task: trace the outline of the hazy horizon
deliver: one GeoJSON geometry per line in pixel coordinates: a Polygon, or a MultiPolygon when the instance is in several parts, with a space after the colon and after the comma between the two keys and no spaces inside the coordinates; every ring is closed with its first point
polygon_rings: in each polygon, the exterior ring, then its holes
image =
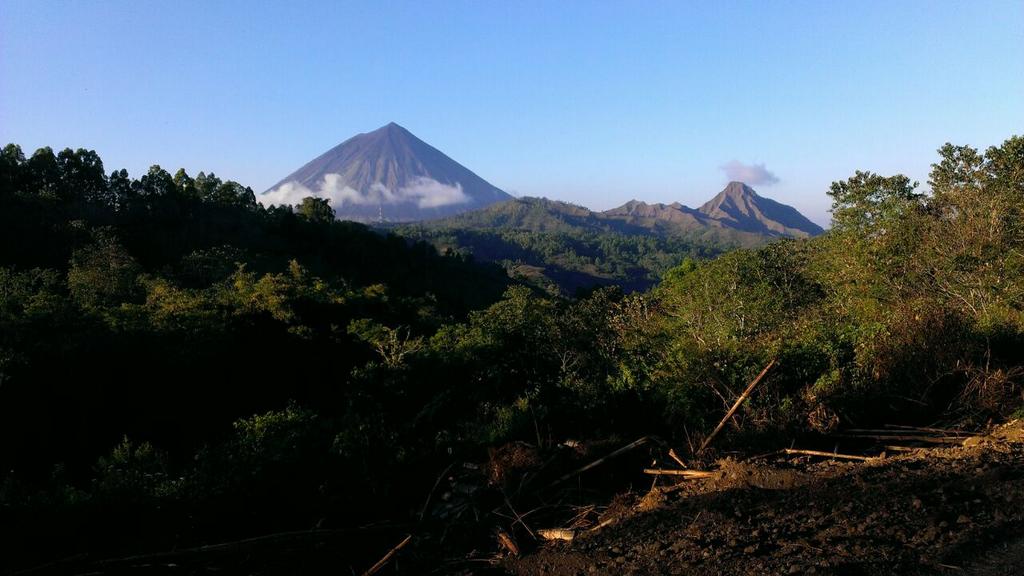
{"type": "Polygon", "coordinates": [[[0,140],[21,144],[28,153],[40,146],[96,149],[109,170],[123,167],[137,175],[156,162],[170,170],[212,171],[261,191],[319,154],[350,137],[394,121],[499,188],[517,196],[542,196],[604,210],[632,200],[700,205],[732,179],[742,179],[765,196],[793,205],[819,224],[829,224],[827,186],[859,169],[905,174],[924,183],[936,149],[947,141],[984,148],[998,144],[1024,126],[1024,61],[1011,55],[1024,53],[1024,4],[1011,2],[822,5],[816,4],[693,6],[647,2],[625,8],[603,4],[390,3],[374,4],[302,3],[284,6],[219,3],[43,3],[3,0],[0,11],[0,140]]]}

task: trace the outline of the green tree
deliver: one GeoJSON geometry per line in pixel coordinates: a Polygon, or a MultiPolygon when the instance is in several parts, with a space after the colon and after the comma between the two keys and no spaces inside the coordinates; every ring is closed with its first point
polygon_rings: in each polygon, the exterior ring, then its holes
{"type": "Polygon", "coordinates": [[[424,342],[422,337],[413,337],[408,327],[391,328],[367,318],[352,320],[347,329],[348,333],[371,345],[379,355],[387,368],[396,368],[403,365],[406,357],[417,352],[423,348],[424,342]]]}
{"type": "Polygon", "coordinates": [[[205,196],[205,200],[209,202],[244,208],[254,208],[256,205],[255,195],[251,188],[245,187],[238,183],[233,181],[228,181],[221,184],[214,189],[212,193],[205,196]]]}
{"type": "Polygon", "coordinates": [[[61,173],[61,196],[67,200],[75,200],[82,203],[104,206],[112,206],[112,201],[102,161],[96,151],[80,149],[73,151],[69,148],[58,153],[56,160],[61,173]]]}
{"type": "Polygon", "coordinates": [[[200,193],[195,180],[188,175],[184,168],[180,168],[173,176],[173,182],[176,188],[183,197],[191,199],[200,199],[200,193]]]}
{"type": "Polygon", "coordinates": [[[27,161],[25,165],[28,178],[26,184],[30,189],[24,190],[28,193],[37,195],[42,198],[53,200],[62,200],[61,189],[61,171],[51,147],[44,147],[37,150],[27,161]]]}
{"type": "Polygon", "coordinates": [[[985,323],[1011,322],[1024,327],[1024,253],[1024,138],[1014,136],[997,147],[990,147],[983,155],[972,147],[947,144],[939,150],[940,161],[933,165],[930,180],[933,192],[932,208],[935,215],[920,259],[927,267],[928,285],[948,300],[948,304],[985,323]]]}
{"type": "Polygon", "coordinates": [[[91,307],[113,306],[130,299],[137,292],[136,280],[141,269],[136,261],[109,230],[100,230],[95,233],[93,242],[74,252],[68,273],[68,287],[76,300],[86,306],[91,307]]]}
{"type": "Polygon", "coordinates": [[[306,197],[297,208],[296,212],[299,216],[312,223],[329,223],[335,221],[335,211],[330,205],[327,199],[322,198],[306,197]]]}

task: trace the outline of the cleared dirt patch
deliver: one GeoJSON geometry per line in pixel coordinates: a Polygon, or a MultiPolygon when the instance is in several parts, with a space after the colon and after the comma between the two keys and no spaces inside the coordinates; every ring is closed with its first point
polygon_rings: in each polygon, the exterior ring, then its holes
{"type": "Polygon", "coordinates": [[[508,572],[523,576],[589,574],[1020,574],[1024,545],[1024,426],[1018,422],[997,429],[983,439],[967,441],[967,445],[921,450],[866,462],[823,462],[817,458],[788,458],[753,462],[721,461],[718,475],[706,481],[690,481],[640,498],[632,513],[612,525],[565,543],[549,543],[532,555],[505,562],[508,572]]]}

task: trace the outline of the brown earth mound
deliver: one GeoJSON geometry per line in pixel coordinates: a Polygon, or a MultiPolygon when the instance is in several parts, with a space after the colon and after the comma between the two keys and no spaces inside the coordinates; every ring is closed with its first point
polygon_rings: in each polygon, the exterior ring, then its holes
{"type": "Polygon", "coordinates": [[[509,573],[524,576],[590,574],[838,574],[861,575],[920,574],[1024,574],[1024,423],[1016,422],[998,428],[985,436],[966,440],[963,445],[919,450],[863,462],[834,462],[808,457],[765,459],[752,462],[722,461],[716,474],[707,480],[688,480],[679,485],[657,488],[635,502],[632,512],[611,525],[581,534],[570,542],[551,542],[531,555],[505,561],[509,573]]]}

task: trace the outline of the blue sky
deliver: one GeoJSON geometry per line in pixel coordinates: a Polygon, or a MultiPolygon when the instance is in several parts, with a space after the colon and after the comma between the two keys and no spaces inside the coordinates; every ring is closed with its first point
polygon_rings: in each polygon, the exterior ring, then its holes
{"type": "Polygon", "coordinates": [[[156,162],[168,169],[207,170],[262,190],[341,140],[395,121],[496,185],[517,195],[549,196],[603,210],[633,198],[698,205],[723,187],[726,163],[762,164],[779,182],[755,186],[762,194],[795,205],[818,222],[827,223],[827,185],[860,169],[907,174],[924,182],[936,148],[947,141],[984,147],[1024,132],[1024,2],[735,2],[364,2],[0,1],[0,141],[19,143],[29,152],[40,146],[94,148],[110,170],[124,167],[136,175],[156,162]]]}

